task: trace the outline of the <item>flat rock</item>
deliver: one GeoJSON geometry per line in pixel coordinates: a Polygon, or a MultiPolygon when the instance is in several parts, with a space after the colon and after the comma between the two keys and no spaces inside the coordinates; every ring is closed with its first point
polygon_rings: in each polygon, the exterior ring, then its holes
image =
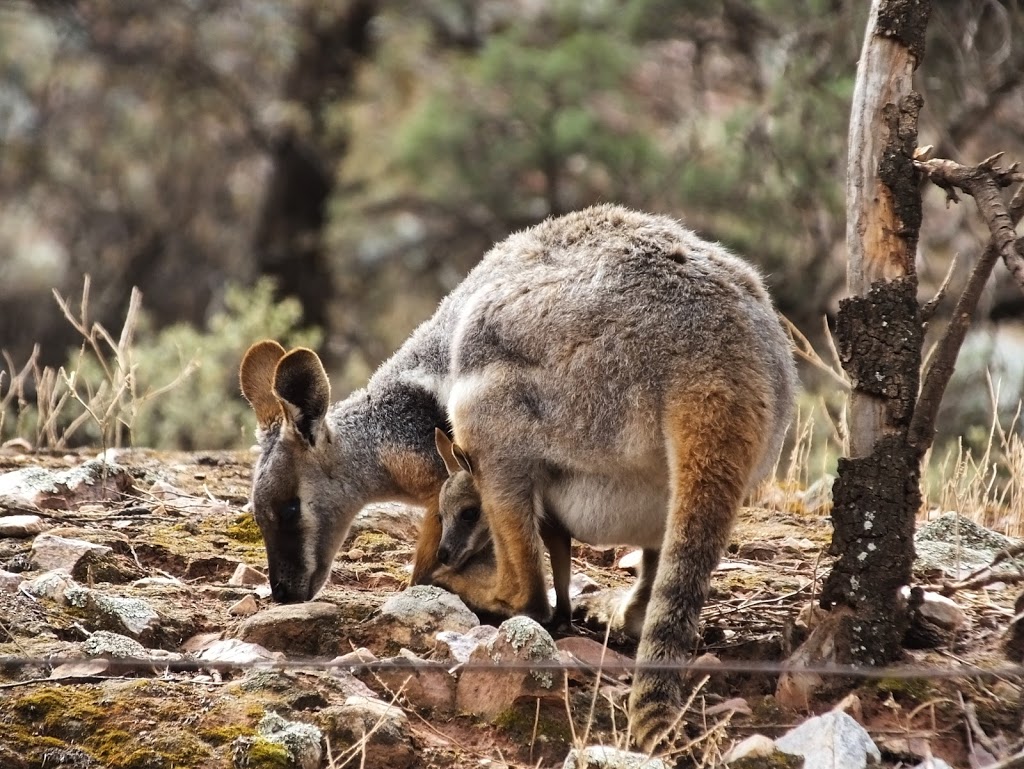
{"type": "Polygon", "coordinates": [[[147,656],[147,650],[143,645],[133,638],[108,631],[101,630],[93,633],[83,644],[82,648],[87,654],[95,656],[107,656],[119,658],[139,658],[147,656]]]}
{"type": "Polygon", "coordinates": [[[732,747],[723,758],[723,763],[730,764],[744,759],[765,758],[774,756],[779,753],[773,739],[761,734],[753,734],[732,747]]]}
{"type": "Polygon", "coordinates": [[[551,667],[543,667],[544,663],[556,664],[561,662],[559,652],[550,635],[539,623],[527,617],[517,616],[503,622],[494,638],[485,644],[480,645],[471,653],[467,666],[460,674],[456,694],[456,703],[459,710],[473,713],[489,718],[497,716],[523,697],[562,697],[565,671],[551,667]],[[543,663],[535,669],[530,670],[529,663],[543,663]],[[519,667],[507,667],[518,662],[519,667]],[[496,670],[488,669],[492,664],[496,670]]]}
{"type": "Polygon", "coordinates": [[[241,599],[234,603],[228,610],[228,614],[232,616],[249,616],[258,612],[259,606],[255,598],[251,595],[246,595],[241,599]]]}
{"type": "Polygon", "coordinates": [[[558,640],[555,645],[559,651],[571,655],[573,660],[596,669],[608,668],[613,676],[626,672],[633,666],[634,662],[632,658],[608,648],[595,640],[582,636],[570,636],[558,640]]]}
{"type": "Polygon", "coordinates": [[[41,598],[47,598],[63,605],[65,592],[69,587],[78,587],[77,583],[72,579],[68,573],[62,570],[45,572],[34,579],[22,582],[20,587],[31,595],[41,598]]]}
{"type": "Polygon", "coordinates": [[[81,558],[88,552],[99,554],[111,553],[111,548],[82,540],[66,538],[47,533],[43,533],[35,537],[32,546],[32,561],[34,568],[44,571],[55,570],[61,570],[71,573],[81,558]]]}
{"type": "Polygon", "coordinates": [[[340,651],[346,637],[346,625],[350,624],[339,607],[332,603],[315,602],[271,606],[246,619],[238,628],[237,637],[246,642],[258,644],[272,651],[284,652],[290,656],[333,657],[340,651]]]}
{"type": "Polygon", "coordinates": [[[377,624],[387,632],[387,637],[398,645],[417,651],[429,651],[434,646],[436,633],[445,629],[463,633],[480,624],[479,620],[458,596],[435,586],[415,585],[389,598],[381,608],[377,624]]]}
{"type": "Polygon", "coordinates": [[[19,574],[10,572],[0,569],[0,591],[5,592],[17,592],[23,581],[23,577],[19,574]]]}
{"type": "Polygon", "coordinates": [[[195,650],[197,659],[212,662],[248,664],[247,663],[282,660],[285,656],[279,652],[273,652],[260,645],[234,639],[212,639],[195,650]]]}
{"type": "Polygon", "coordinates": [[[355,695],[348,697],[343,705],[325,708],[318,715],[318,720],[336,755],[366,740],[365,751],[356,759],[366,769],[409,769],[416,760],[416,751],[409,734],[409,720],[401,709],[375,698],[355,695]]]}
{"type": "Polygon", "coordinates": [[[43,519],[35,515],[13,515],[0,517],[0,538],[23,538],[36,535],[42,532],[45,526],[43,519]]]}
{"type": "Polygon", "coordinates": [[[811,718],[776,740],[776,746],[781,752],[803,757],[806,767],[828,766],[833,769],[862,769],[881,760],[880,752],[865,729],[846,712],[832,711],[823,715],[811,718]]]}
{"type": "Polygon", "coordinates": [[[133,479],[127,469],[117,464],[95,460],[89,460],[74,468],[56,471],[38,467],[26,467],[0,475],[0,503],[15,507],[33,507],[41,509],[74,509],[83,503],[117,501],[123,494],[133,490],[133,479]]]}
{"type": "Polygon", "coordinates": [[[581,750],[575,749],[571,750],[562,765],[562,769],[668,769],[668,765],[663,760],[640,753],[629,752],[606,746],[587,746],[581,750]]]}

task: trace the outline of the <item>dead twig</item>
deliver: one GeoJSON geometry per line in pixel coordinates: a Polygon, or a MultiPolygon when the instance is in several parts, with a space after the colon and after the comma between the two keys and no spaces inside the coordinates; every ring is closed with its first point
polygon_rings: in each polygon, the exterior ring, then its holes
{"type": "Polygon", "coordinates": [[[960,590],[975,590],[1000,581],[1005,584],[1013,584],[1024,582],[1024,572],[1012,573],[994,573],[995,566],[1024,554],[1024,544],[1019,544],[1001,551],[994,557],[991,563],[972,572],[963,579],[953,583],[945,582],[940,585],[925,586],[925,590],[931,590],[947,597],[953,595],[960,590]]]}

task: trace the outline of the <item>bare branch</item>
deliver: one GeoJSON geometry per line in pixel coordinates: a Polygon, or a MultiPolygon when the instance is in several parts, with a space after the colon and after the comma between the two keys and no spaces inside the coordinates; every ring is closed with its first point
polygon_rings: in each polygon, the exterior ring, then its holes
{"type": "Polygon", "coordinates": [[[927,326],[947,292],[952,278],[959,264],[960,254],[956,253],[951,261],[945,276],[941,284],[932,298],[922,306],[920,311],[921,321],[923,325],[927,326]]]}

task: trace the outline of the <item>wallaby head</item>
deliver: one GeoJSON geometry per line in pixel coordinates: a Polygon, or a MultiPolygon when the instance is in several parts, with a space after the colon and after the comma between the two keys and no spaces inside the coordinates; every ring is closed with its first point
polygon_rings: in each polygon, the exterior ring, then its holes
{"type": "Polygon", "coordinates": [[[441,489],[439,497],[439,510],[442,532],[436,559],[442,564],[456,570],[461,568],[475,555],[487,548],[491,542],[490,529],[482,518],[480,497],[472,472],[472,462],[466,453],[449,439],[443,430],[438,427],[435,431],[435,444],[449,474],[441,489]]]}
{"type": "Polygon", "coordinates": [[[337,451],[333,450],[333,433],[325,419],[330,401],[330,385],[319,357],[310,349],[300,348],[287,352],[278,343],[267,340],[252,345],[244,356],[239,372],[242,392],[255,411],[258,424],[257,437],[261,451],[253,476],[252,509],[267,549],[272,596],[279,602],[305,601],[313,597],[328,579],[334,556],[349,527],[335,525],[339,506],[353,496],[345,486],[345,479],[339,471],[337,451]]]}

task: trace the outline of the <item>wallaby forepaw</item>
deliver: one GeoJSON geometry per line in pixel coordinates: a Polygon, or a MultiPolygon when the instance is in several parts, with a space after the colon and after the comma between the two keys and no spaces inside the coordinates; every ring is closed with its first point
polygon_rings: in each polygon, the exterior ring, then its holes
{"type": "Polygon", "coordinates": [[[580,596],[576,598],[572,613],[572,619],[584,626],[600,631],[610,629],[612,634],[618,636],[624,636],[635,640],[639,636],[630,633],[628,628],[624,623],[621,608],[628,595],[628,591],[616,588],[609,588],[580,596]]]}

